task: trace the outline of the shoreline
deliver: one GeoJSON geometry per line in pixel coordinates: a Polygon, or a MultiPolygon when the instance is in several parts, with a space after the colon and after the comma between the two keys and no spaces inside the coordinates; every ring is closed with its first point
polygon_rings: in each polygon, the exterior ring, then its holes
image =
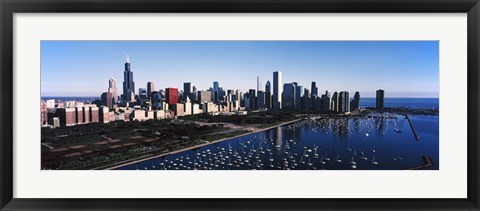
{"type": "MultiPolygon", "coordinates": [[[[237,138],[248,135],[278,127],[300,121],[302,119],[301,118],[290,121],[286,122],[285,122],[275,125],[269,127],[263,128],[258,129],[238,135],[226,138],[222,138],[214,141],[210,141],[210,142],[197,145],[169,152],[158,155],[148,157],[137,160],[131,161],[126,161],[127,163],[122,164],[106,168],[103,169],[104,170],[115,170],[115,169],[141,162],[166,156],[183,152],[213,144],[214,144],[227,140],[237,138]]],[[[100,169],[97,170],[103,170],[101,169],[100,169]]]]}

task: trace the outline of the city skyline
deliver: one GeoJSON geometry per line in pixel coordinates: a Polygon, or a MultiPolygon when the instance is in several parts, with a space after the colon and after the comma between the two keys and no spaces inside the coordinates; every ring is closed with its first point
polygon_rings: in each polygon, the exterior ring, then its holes
{"type": "MultiPolygon", "coordinates": [[[[226,89],[240,90],[244,92],[257,87],[260,79],[264,83],[274,83],[272,72],[281,71],[283,77],[280,87],[287,83],[297,82],[307,88],[312,81],[316,81],[319,93],[324,93],[324,90],[357,92],[362,93],[362,97],[374,97],[377,89],[389,90],[387,97],[425,97],[438,98],[438,41],[400,41],[376,42],[285,41],[136,41],[42,41],[42,96],[97,96],[107,90],[109,78],[113,78],[118,82],[123,80],[125,56],[130,55],[131,70],[135,75],[136,88],[147,88],[147,82],[154,82],[156,90],[170,87],[183,90],[183,82],[189,82],[199,90],[206,90],[212,86],[215,80],[226,89]],[[350,62],[340,62],[348,58],[350,62]],[[276,64],[281,67],[270,67],[276,64]],[[77,73],[73,78],[71,73],[77,73]]],[[[125,90],[122,85],[118,90],[125,90]]]]}

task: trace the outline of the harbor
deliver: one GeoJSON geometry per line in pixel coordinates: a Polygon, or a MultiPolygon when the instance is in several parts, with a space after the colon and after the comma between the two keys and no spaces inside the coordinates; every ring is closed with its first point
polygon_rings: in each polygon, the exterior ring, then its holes
{"type": "MultiPolygon", "coordinates": [[[[170,153],[118,166],[110,169],[133,170],[376,170],[397,170],[412,169],[412,166],[423,166],[419,169],[433,169],[438,168],[438,161],[433,166],[431,159],[438,159],[438,154],[431,150],[426,143],[416,141],[409,119],[399,118],[366,117],[362,118],[338,117],[325,117],[310,118],[234,137],[170,153]],[[433,158],[428,158],[429,166],[417,158],[422,157],[410,151],[425,151],[430,154],[434,154],[433,158]]],[[[420,117],[430,120],[431,117],[420,117]]]]}

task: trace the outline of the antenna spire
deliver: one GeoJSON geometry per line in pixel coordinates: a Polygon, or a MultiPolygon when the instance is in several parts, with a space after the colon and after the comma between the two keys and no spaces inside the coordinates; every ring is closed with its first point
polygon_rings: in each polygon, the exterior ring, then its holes
{"type": "Polygon", "coordinates": [[[125,60],[126,58],[126,63],[130,63],[129,56],[129,54],[127,54],[125,60]]]}

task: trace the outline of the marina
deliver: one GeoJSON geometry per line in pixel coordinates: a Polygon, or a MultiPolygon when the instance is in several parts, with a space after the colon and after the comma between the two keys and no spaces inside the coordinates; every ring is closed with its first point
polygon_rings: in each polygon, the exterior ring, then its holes
{"type": "Polygon", "coordinates": [[[414,115],[407,119],[402,115],[395,115],[389,114],[388,116],[350,117],[337,117],[321,116],[311,117],[300,121],[229,139],[183,151],[178,153],[147,159],[134,163],[113,168],[121,170],[397,170],[412,169],[412,166],[420,166],[424,169],[438,169],[438,116],[414,115]],[[432,132],[430,127],[419,127],[416,132],[410,120],[420,126],[436,124],[432,132]],[[417,132],[423,137],[421,142],[416,141],[417,132]],[[428,163],[423,157],[428,154],[428,163]]]}

